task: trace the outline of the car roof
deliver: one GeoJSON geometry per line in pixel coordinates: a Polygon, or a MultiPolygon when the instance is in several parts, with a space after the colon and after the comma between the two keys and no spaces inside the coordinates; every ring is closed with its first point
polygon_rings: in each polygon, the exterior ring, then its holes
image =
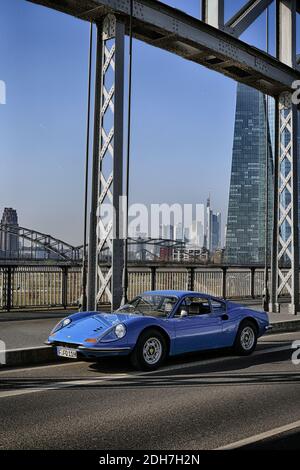
{"type": "Polygon", "coordinates": [[[153,291],[146,291],[142,294],[162,295],[171,296],[175,296],[179,298],[181,298],[187,295],[202,295],[208,298],[212,298],[212,296],[208,294],[199,292],[191,291],[185,290],[187,291],[181,290],[155,290],[153,291]]]}

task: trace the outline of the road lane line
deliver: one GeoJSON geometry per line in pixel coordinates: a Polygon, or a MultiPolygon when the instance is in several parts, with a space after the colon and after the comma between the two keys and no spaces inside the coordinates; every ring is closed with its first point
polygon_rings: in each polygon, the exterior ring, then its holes
{"type": "Polygon", "coordinates": [[[78,365],[86,363],[85,361],[77,361],[75,362],[68,362],[52,364],[49,364],[41,366],[26,367],[20,368],[16,367],[8,370],[4,369],[0,369],[0,375],[4,375],[9,373],[13,373],[20,372],[36,370],[52,368],[57,367],[71,366],[78,365]]]}
{"type": "Polygon", "coordinates": [[[99,385],[97,384],[108,382],[112,380],[120,379],[128,376],[125,374],[119,374],[114,376],[104,376],[100,379],[101,378],[96,378],[92,380],[76,380],[65,382],[56,382],[55,385],[48,385],[44,387],[36,387],[28,389],[16,390],[6,391],[0,392],[0,399],[8,397],[24,395],[33,393],[42,392],[53,390],[62,390],[67,388],[71,388],[77,386],[85,386],[94,384],[99,385]]]}
{"type": "Polygon", "coordinates": [[[300,420],[299,420],[292,423],[270,430],[266,432],[251,436],[251,437],[240,440],[235,442],[228,445],[222,446],[214,450],[232,450],[240,448],[244,446],[259,442],[268,438],[276,436],[295,429],[300,428],[300,420]]]}

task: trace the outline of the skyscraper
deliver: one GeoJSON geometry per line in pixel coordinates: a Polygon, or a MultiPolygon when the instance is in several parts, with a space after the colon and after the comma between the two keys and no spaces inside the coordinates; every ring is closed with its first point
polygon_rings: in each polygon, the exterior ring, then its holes
{"type": "Polygon", "coordinates": [[[207,200],[206,209],[206,228],[205,239],[206,243],[205,245],[207,249],[211,252],[213,252],[217,249],[221,248],[221,213],[219,212],[215,214],[211,208],[210,196],[207,200]]]}
{"type": "Polygon", "coordinates": [[[269,121],[272,125],[266,129],[266,101],[264,95],[256,90],[243,84],[238,84],[232,161],[226,240],[225,262],[229,264],[240,264],[263,263],[265,250],[265,231],[266,201],[265,187],[266,159],[266,131],[268,136],[269,189],[269,235],[271,240],[273,174],[274,130],[273,122],[274,118],[274,103],[270,98],[268,110],[269,121]]]}
{"type": "Polygon", "coordinates": [[[221,248],[221,213],[219,212],[216,214],[212,213],[211,218],[211,251],[213,252],[216,250],[221,248]]]}
{"type": "Polygon", "coordinates": [[[177,241],[183,241],[184,239],[184,235],[183,224],[180,222],[174,226],[174,240],[177,241]]]}
{"type": "MultiPolygon", "coordinates": [[[[9,233],[4,230],[0,232],[0,250],[4,253],[6,257],[14,257],[18,253],[19,245],[19,238],[13,234],[9,233]]],[[[18,218],[16,210],[12,208],[5,208],[2,216],[1,223],[4,226],[18,227],[18,218]]]]}
{"type": "Polygon", "coordinates": [[[190,242],[191,244],[202,248],[204,245],[204,226],[203,222],[194,220],[189,229],[190,235],[190,242]]]}

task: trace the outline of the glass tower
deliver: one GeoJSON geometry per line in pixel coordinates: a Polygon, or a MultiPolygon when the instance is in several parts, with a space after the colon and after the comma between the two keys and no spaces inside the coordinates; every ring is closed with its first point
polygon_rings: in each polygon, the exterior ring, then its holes
{"type": "Polygon", "coordinates": [[[269,124],[267,129],[266,122],[266,100],[264,95],[258,91],[243,84],[238,84],[233,148],[229,201],[226,237],[225,262],[231,265],[264,264],[266,225],[266,192],[265,183],[267,143],[268,141],[269,189],[269,221],[269,247],[271,242],[272,222],[273,178],[274,132],[274,101],[270,97],[268,101],[269,124]],[[266,133],[269,137],[267,142],[266,133]]]}

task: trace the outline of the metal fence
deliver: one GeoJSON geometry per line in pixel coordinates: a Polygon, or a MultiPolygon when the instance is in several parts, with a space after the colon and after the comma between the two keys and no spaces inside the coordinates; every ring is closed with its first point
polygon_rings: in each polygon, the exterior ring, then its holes
{"type": "Polygon", "coordinates": [[[2,266],[0,269],[0,309],[9,310],[14,308],[21,309],[35,307],[47,308],[60,307],[65,308],[78,305],[81,289],[81,269],[79,268],[48,266],[11,266],[13,267],[2,266]]]}
{"type": "MultiPolygon", "coordinates": [[[[159,264],[148,266],[129,266],[129,299],[146,290],[165,289],[193,290],[211,294],[216,296],[234,299],[245,298],[257,298],[262,296],[264,287],[264,270],[260,267],[239,268],[217,267],[209,267],[169,266],[163,267],[159,264]]],[[[0,269],[0,309],[4,310],[34,308],[75,307],[79,305],[81,293],[81,267],[32,265],[28,266],[10,266],[2,265],[0,269]]],[[[102,297],[102,303],[108,303],[108,297],[102,297]]]]}

